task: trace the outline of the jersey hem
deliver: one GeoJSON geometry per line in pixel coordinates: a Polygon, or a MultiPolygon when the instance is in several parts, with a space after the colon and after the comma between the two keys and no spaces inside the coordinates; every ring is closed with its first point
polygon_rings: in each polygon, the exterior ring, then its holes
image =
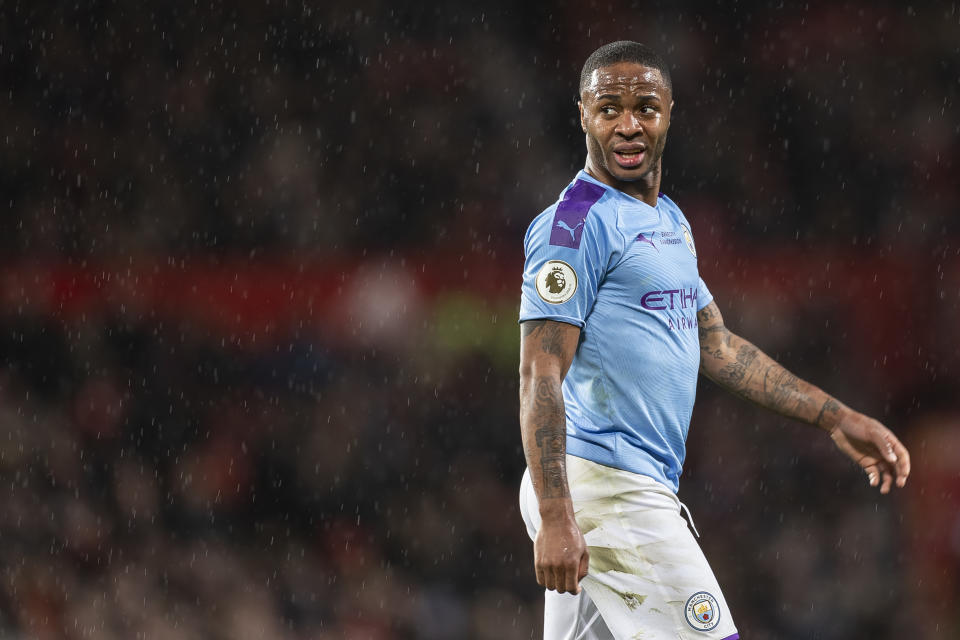
{"type": "Polygon", "coordinates": [[[678,483],[670,482],[657,468],[655,463],[640,456],[636,456],[629,460],[625,460],[623,456],[616,456],[616,440],[614,435],[614,448],[593,442],[584,440],[568,432],[566,442],[566,452],[571,455],[591,461],[601,465],[634,473],[648,477],[667,488],[675,495],[678,490],[678,483]]]}
{"type": "Polygon", "coordinates": [[[520,317],[518,320],[518,324],[526,321],[541,320],[553,320],[574,325],[582,329],[585,325],[584,321],[571,316],[559,315],[535,314],[528,316],[520,317]]]}

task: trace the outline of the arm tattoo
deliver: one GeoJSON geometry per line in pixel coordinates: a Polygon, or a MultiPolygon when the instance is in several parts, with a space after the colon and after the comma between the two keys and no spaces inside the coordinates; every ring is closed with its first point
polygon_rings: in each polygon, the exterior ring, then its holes
{"type": "Polygon", "coordinates": [[[822,391],[799,378],[761,352],[758,348],[728,331],[723,337],[723,345],[714,351],[704,350],[705,356],[701,358],[701,365],[716,382],[733,393],[784,416],[821,426],[840,412],[841,405],[827,395],[817,415],[817,404],[825,395],[822,391]],[[733,346],[738,346],[734,356],[733,346]]]}
{"type": "Polygon", "coordinates": [[[720,337],[723,346],[729,346],[729,331],[723,326],[704,327],[698,319],[698,328],[701,351],[719,358],[719,354],[717,350],[710,351],[711,343],[717,335],[720,337]]]}
{"type": "Polygon", "coordinates": [[[549,320],[528,320],[521,324],[521,343],[520,418],[525,454],[538,498],[568,498],[570,494],[566,474],[566,425],[562,386],[562,381],[572,357],[574,331],[570,324],[549,320]]]}
{"type": "Polygon", "coordinates": [[[763,391],[766,399],[772,407],[785,407],[791,396],[798,391],[798,378],[786,370],[776,365],[770,365],[764,373],[763,386],[763,391]]]}
{"type": "Polygon", "coordinates": [[[523,337],[529,336],[544,326],[546,322],[545,320],[529,320],[521,323],[521,333],[523,337]]]}
{"type": "Polygon", "coordinates": [[[840,411],[841,406],[834,398],[828,398],[823,404],[815,421],[815,425],[821,427],[829,420],[835,420],[840,411]]]}
{"type": "Polygon", "coordinates": [[[543,498],[566,497],[569,493],[565,470],[565,425],[562,395],[555,379],[541,377],[535,380],[535,403],[532,419],[538,427],[534,433],[536,445],[540,452],[539,460],[542,473],[543,498]]]}
{"type": "Polygon", "coordinates": [[[716,358],[721,358],[723,354],[723,349],[730,347],[731,334],[724,325],[714,303],[710,303],[697,313],[698,332],[702,357],[709,356],[716,358]]]}
{"type": "Polygon", "coordinates": [[[751,367],[759,355],[759,350],[751,345],[745,344],[738,349],[735,360],[727,362],[718,375],[719,380],[726,386],[733,390],[740,390],[746,387],[753,375],[751,367]]]}
{"type": "Polygon", "coordinates": [[[563,357],[563,345],[561,328],[558,323],[544,320],[535,320],[531,321],[524,321],[521,325],[522,337],[535,336],[541,340],[541,350],[543,353],[559,357],[563,357]]]}
{"type": "Polygon", "coordinates": [[[735,394],[782,415],[821,426],[832,424],[842,410],[842,405],[814,386],[798,378],[766,355],[755,346],[730,332],[724,325],[715,305],[712,303],[697,313],[701,351],[701,371],[716,382],[735,394]]]}
{"type": "Polygon", "coordinates": [[[764,374],[763,388],[765,396],[763,405],[779,413],[789,416],[807,416],[813,413],[813,400],[801,388],[801,380],[778,364],[771,361],[764,374]]]}
{"type": "Polygon", "coordinates": [[[698,319],[698,323],[702,323],[706,324],[710,322],[709,321],[714,319],[718,314],[714,312],[712,303],[708,305],[702,309],[697,313],[698,319]]]}

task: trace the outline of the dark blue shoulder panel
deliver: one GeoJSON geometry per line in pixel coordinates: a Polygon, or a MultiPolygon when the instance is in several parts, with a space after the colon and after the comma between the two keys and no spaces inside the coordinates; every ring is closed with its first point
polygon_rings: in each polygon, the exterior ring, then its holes
{"type": "Polygon", "coordinates": [[[591,207],[601,198],[605,191],[604,187],[582,180],[577,180],[566,192],[562,200],[558,205],[553,220],[550,239],[550,245],[568,247],[574,249],[579,249],[585,219],[591,207]]]}

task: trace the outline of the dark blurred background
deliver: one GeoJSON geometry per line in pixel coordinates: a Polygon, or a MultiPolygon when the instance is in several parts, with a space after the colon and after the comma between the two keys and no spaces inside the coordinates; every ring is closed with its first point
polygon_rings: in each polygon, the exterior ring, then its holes
{"type": "Polygon", "coordinates": [[[482,3],[270,2],[0,3],[0,209],[0,638],[181,638],[520,639],[539,635],[542,599],[515,499],[523,466],[517,418],[518,306],[524,229],[584,164],[584,144],[576,122],[575,93],[581,61],[601,43],[630,37],[658,47],[670,60],[677,94],[662,186],[693,223],[703,275],[730,325],[801,375],[892,427],[912,450],[914,471],[906,489],[882,498],[820,432],[756,410],[702,384],[679,495],[691,508],[707,552],[745,639],[960,638],[960,365],[959,6],[955,3],[634,2],[482,3]]]}

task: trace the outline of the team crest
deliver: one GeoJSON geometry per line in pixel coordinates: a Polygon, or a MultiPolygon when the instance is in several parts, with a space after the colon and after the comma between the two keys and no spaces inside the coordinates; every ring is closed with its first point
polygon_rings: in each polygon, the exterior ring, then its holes
{"type": "Polygon", "coordinates": [[[561,304],[571,299],[577,289],[578,283],[577,275],[573,268],[565,262],[558,260],[552,260],[545,263],[538,274],[536,280],[537,291],[541,298],[550,304],[561,304]]]}
{"type": "Polygon", "coordinates": [[[685,616],[688,624],[696,630],[701,631],[709,631],[713,629],[718,625],[720,617],[720,609],[717,600],[710,594],[704,591],[693,594],[687,601],[685,607],[685,616]]]}
{"type": "Polygon", "coordinates": [[[696,258],[697,254],[695,246],[692,235],[689,229],[685,225],[681,224],[682,233],[687,247],[693,256],[696,258]]]}

